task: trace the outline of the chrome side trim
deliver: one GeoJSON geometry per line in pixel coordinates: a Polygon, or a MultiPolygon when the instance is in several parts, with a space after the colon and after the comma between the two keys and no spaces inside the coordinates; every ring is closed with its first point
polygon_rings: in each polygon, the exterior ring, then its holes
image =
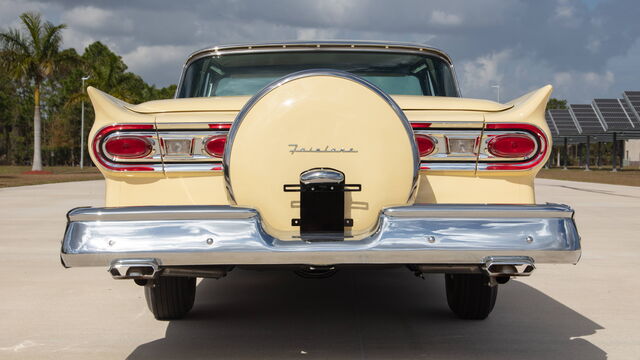
{"type": "Polygon", "coordinates": [[[408,197],[408,202],[415,197],[417,188],[417,183],[420,167],[420,159],[418,150],[415,142],[413,128],[402,110],[398,105],[389,95],[373,84],[353,74],[342,71],[327,69],[313,69],[293,73],[274,81],[266,86],[249,100],[243,107],[237,116],[232,125],[227,136],[223,159],[223,168],[225,179],[225,186],[231,200],[235,203],[235,198],[230,180],[230,158],[236,134],[243,121],[247,114],[260,99],[270,92],[282,85],[292,81],[308,77],[317,76],[328,76],[342,78],[355,82],[369,89],[386,101],[396,114],[404,127],[410,142],[412,149],[414,164],[413,184],[408,197]]]}
{"type": "Polygon", "coordinates": [[[580,257],[580,238],[572,217],[573,211],[564,205],[548,204],[544,205],[424,205],[385,209],[380,215],[378,230],[366,239],[325,242],[283,241],[269,235],[263,230],[260,217],[255,210],[225,206],[143,207],[110,209],[100,208],[81,208],[72,210],[62,245],[61,256],[65,266],[110,266],[114,261],[145,259],[144,266],[151,259],[161,266],[216,265],[302,264],[319,265],[350,264],[471,264],[481,265],[498,264],[499,260],[510,266],[516,264],[513,257],[526,257],[537,263],[576,263],[580,257]]]}

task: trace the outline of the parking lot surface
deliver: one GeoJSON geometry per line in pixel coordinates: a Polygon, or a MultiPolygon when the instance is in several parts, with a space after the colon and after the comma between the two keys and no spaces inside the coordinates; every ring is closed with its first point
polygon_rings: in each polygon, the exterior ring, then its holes
{"type": "Polygon", "coordinates": [[[572,204],[583,243],[583,257],[578,265],[540,265],[531,277],[500,286],[496,308],[488,320],[476,322],[457,320],[447,308],[442,275],[428,275],[423,281],[405,269],[369,271],[343,271],[326,280],[305,280],[289,272],[235,270],[222,280],[204,280],[199,283],[194,309],[183,321],[157,322],[146,308],[142,289],[129,281],[114,281],[104,268],[62,268],[58,254],[68,209],[79,206],[100,206],[103,202],[103,181],[87,181],[0,189],[0,359],[239,359],[250,358],[277,359],[416,359],[635,359],[640,358],[640,281],[636,272],[640,267],[640,187],[631,187],[539,179],[537,183],[537,201],[572,204]]]}

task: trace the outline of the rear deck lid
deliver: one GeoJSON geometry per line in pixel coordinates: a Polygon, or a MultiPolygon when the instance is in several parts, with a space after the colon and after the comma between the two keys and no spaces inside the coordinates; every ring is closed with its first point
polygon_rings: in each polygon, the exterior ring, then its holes
{"type": "MultiPolygon", "coordinates": [[[[146,114],[163,113],[186,112],[236,112],[241,110],[245,103],[249,100],[250,96],[226,96],[222,97],[212,97],[172,99],[151,101],[137,105],[126,104],[125,107],[134,112],[146,114]]],[[[403,110],[427,110],[460,111],[497,112],[506,110],[514,106],[509,104],[502,104],[488,100],[451,97],[392,95],[392,97],[403,110]]]]}

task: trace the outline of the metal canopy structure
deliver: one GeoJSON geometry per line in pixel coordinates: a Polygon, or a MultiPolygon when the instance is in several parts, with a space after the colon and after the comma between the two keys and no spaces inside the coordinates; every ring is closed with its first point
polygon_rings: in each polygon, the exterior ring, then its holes
{"type": "Polygon", "coordinates": [[[554,124],[559,136],[564,137],[580,135],[580,131],[574,121],[569,109],[552,109],[548,111],[548,116],[554,124]]]}
{"type": "Polygon", "coordinates": [[[640,138],[640,91],[625,91],[621,99],[594,99],[591,104],[570,104],[568,109],[551,109],[546,112],[546,120],[554,136],[559,138],[591,135],[595,137],[609,137],[614,133],[630,138],[640,138]]]}
{"type": "Polygon", "coordinates": [[[605,125],[601,121],[593,106],[590,104],[571,104],[569,107],[569,111],[581,134],[589,135],[593,134],[595,135],[604,133],[606,130],[605,125]]]}
{"type": "Polygon", "coordinates": [[[624,109],[619,99],[593,99],[593,106],[598,114],[599,118],[603,120],[605,126],[606,126],[605,130],[611,132],[621,132],[634,129],[634,125],[624,109]]]}
{"type": "Polygon", "coordinates": [[[556,126],[553,120],[551,119],[549,111],[546,111],[545,114],[545,119],[548,126],[551,132],[553,137],[559,136],[560,135],[559,131],[556,126]]]}
{"type": "Polygon", "coordinates": [[[598,159],[600,159],[600,142],[612,142],[613,146],[611,159],[612,167],[615,172],[618,148],[624,147],[624,143],[619,144],[619,140],[640,139],[640,91],[624,91],[621,99],[594,99],[591,104],[570,104],[568,109],[552,109],[547,111],[545,118],[556,142],[564,143],[564,164],[567,165],[568,144],[579,144],[586,143],[586,169],[589,170],[589,154],[591,141],[598,141],[598,159]]]}
{"type": "Polygon", "coordinates": [[[628,115],[636,125],[640,126],[640,91],[624,91],[623,94],[622,102],[625,107],[625,111],[626,109],[628,115]]]}

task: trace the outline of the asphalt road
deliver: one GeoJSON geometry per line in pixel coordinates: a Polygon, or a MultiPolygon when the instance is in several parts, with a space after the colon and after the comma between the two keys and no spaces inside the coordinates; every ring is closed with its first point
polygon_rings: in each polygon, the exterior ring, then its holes
{"type": "Polygon", "coordinates": [[[157,322],[147,310],[142,289],[129,281],[114,281],[103,268],[62,269],[58,259],[59,243],[64,231],[66,210],[76,206],[101,205],[103,193],[101,180],[0,189],[0,359],[229,359],[233,358],[310,359],[418,359],[640,359],[640,281],[636,272],[640,267],[640,188],[547,180],[538,182],[538,202],[558,202],[571,204],[577,211],[576,217],[583,240],[583,258],[578,265],[541,265],[530,278],[501,285],[496,308],[488,320],[477,322],[460,321],[448,311],[445,300],[442,276],[434,275],[421,280],[405,270],[363,271],[346,271],[326,280],[305,280],[287,272],[257,272],[237,270],[220,280],[205,280],[199,283],[195,307],[187,318],[181,321],[157,322]]]}

